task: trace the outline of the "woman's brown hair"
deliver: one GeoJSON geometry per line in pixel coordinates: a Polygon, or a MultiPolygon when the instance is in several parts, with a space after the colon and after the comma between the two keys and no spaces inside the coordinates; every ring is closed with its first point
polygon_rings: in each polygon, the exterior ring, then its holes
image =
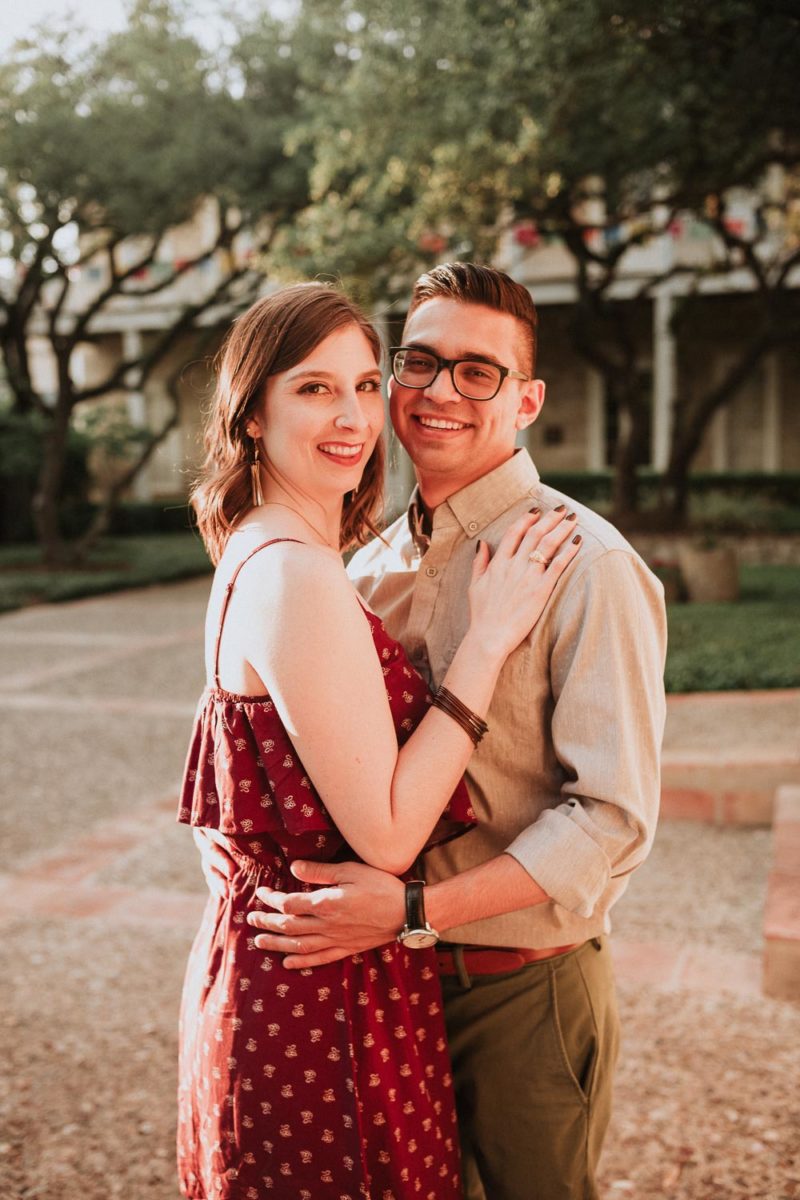
{"type": "MultiPolygon", "coordinates": [[[[247,422],[263,397],[268,378],[298,365],[332,332],[353,324],[364,333],[379,363],[381,355],[380,337],[361,311],[336,286],[320,283],[305,283],[289,286],[256,302],[234,322],[216,359],[217,383],[205,430],[206,459],[190,497],[202,537],[213,563],[218,563],[235,523],[253,507],[250,477],[250,439],[246,433],[247,422]]],[[[345,496],[340,531],[340,548],[363,544],[378,532],[377,524],[382,513],[385,458],[383,441],[380,437],[362,475],[358,491],[345,496]]]]}

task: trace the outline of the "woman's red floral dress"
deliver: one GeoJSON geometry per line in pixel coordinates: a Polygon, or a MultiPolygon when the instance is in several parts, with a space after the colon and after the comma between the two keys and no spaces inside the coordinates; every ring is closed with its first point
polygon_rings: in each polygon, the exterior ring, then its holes
{"type": "MultiPolygon", "coordinates": [[[[262,883],[285,890],[307,890],[288,871],[296,858],[337,861],[356,857],[334,825],[305,771],[269,697],[237,696],[214,686],[202,696],[187,759],[179,821],[225,833],[238,868],[225,900],[211,897],[189,958],[181,1008],[178,1155],[181,1192],[194,1200],[407,1200],[454,1200],[461,1195],[454,1102],[434,951],[408,951],[395,942],[336,963],[300,971],[284,969],[280,955],[257,950],[247,910],[262,906],[253,893],[262,883]]],[[[424,714],[430,701],[425,684],[374,614],[367,614],[401,745],[424,714]]],[[[435,832],[434,841],[457,835],[475,822],[463,784],[453,796],[435,832]]]]}

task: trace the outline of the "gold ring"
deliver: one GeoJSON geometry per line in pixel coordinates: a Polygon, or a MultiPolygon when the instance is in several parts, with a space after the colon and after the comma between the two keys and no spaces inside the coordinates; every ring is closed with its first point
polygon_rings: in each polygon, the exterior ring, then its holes
{"type": "Polygon", "coordinates": [[[551,560],[546,558],[540,550],[536,549],[530,553],[528,557],[530,562],[538,563],[544,566],[545,568],[550,564],[551,560]]]}

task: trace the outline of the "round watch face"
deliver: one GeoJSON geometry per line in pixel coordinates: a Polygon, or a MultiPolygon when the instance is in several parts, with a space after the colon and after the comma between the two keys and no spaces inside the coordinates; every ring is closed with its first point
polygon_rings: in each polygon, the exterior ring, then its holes
{"type": "Polygon", "coordinates": [[[436,944],[438,940],[438,936],[433,930],[417,929],[412,929],[399,935],[403,945],[412,949],[422,949],[427,948],[436,944]]]}

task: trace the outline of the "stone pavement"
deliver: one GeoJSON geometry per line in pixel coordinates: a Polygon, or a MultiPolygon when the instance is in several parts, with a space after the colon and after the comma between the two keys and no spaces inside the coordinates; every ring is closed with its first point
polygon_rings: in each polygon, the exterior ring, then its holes
{"type": "MultiPolygon", "coordinates": [[[[0,696],[4,800],[0,809],[0,910],[6,965],[1,967],[7,1060],[14,1071],[0,1094],[0,1113],[9,1129],[0,1133],[0,1196],[71,1198],[118,1196],[131,1200],[173,1200],[175,1193],[164,1133],[171,1120],[174,1028],[182,965],[205,898],[190,834],[175,824],[176,791],[196,699],[203,685],[202,628],[208,578],[54,606],[35,607],[0,617],[0,654],[4,683],[0,696]],[[49,1093],[35,1129],[18,1114],[38,1087],[49,1093]],[[89,1144],[76,1159],[70,1143],[83,1122],[89,1144]],[[157,1093],[158,1125],[146,1117],[157,1093]]],[[[800,780],[800,692],[671,698],[664,756],[672,790],[667,809],[683,819],[664,823],[653,854],[618,907],[614,947],[621,988],[657,1007],[668,995],[683,1006],[714,1005],[726,996],[742,1012],[761,1005],[761,925],[770,851],[770,832],[745,826],[768,813],[752,777],[773,769],[800,780]]],[[[775,1007],[774,1028],[793,1019],[792,1009],[775,1007]]]]}

